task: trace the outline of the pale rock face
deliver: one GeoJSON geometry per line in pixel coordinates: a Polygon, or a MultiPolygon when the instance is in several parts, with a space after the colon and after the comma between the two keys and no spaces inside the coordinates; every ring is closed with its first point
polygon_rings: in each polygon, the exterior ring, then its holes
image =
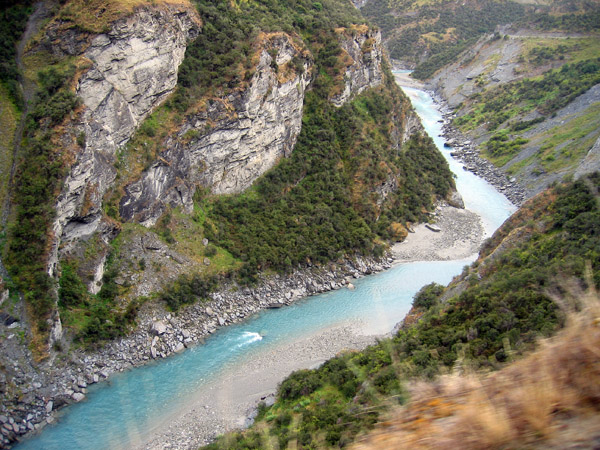
{"type": "MultiPolygon", "coordinates": [[[[254,75],[247,89],[208,106],[207,110],[190,117],[177,135],[165,143],[166,149],[158,160],[135,182],[128,185],[120,206],[120,214],[124,219],[138,222],[146,226],[153,226],[167,206],[182,206],[188,213],[192,210],[194,192],[198,186],[209,187],[214,194],[238,193],[250,187],[257,178],[275,165],[280,158],[289,156],[300,133],[305,90],[309,84],[312,60],[282,32],[268,36],[267,41],[269,48],[277,50],[275,62],[265,47],[262,53],[254,75]],[[295,57],[301,58],[304,68],[302,72],[280,80],[273,64],[281,68],[295,57]],[[198,136],[186,144],[185,134],[195,130],[198,136]]],[[[352,36],[340,33],[341,46],[351,59],[345,73],[345,86],[343,92],[331,100],[336,106],[340,106],[365,89],[379,85],[383,81],[381,39],[380,33],[368,30],[354,31],[352,36]]]]}
{"type": "Polygon", "coordinates": [[[291,153],[301,128],[304,94],[310,80],[312,61],[305,51],[293,44],[289,36],[282,33],[277,33],[267,38],[254,74],[247,89],[230,95],[222,101],[214,101],[206,110],[189,117],[177,136],[169,139],[165,144],[166,149],[158,160],[145,172],[139,180],[127,186],[120,208],[121,217],[139,222],[147,226],[153,226],[167,206],[183,206],[186,211],[191,211],[193,204],[192,197],[198,185],[209,187],[215,194],[236,193],[245,190],[261,175],[276,164],[279,159],[291,153]],[[290,76],[278,78],[278,72],[295,57],[300,58],[303,67],[301,71],[293,71],[290,76]],[[185,134],[193,131],[198,135],[189,142],[185,143],[185,134]],[[277,50],[275,62],[266,48],[277,50]],[[279,69],[274,70],[275,63],[279,69]]]}
{"type": "Polygon", "coordinates": [[[92,66],[81,78],[76,92],[85,107],[82,119],[82,128],[86,138],[85,146],[72,166],[56,205],[57,214],[54,225],[55,244],[49,263],[49,274],[53,275],[57,259],[57,249],[60,244],[90,235],[96,231],[108,233],[111,226],[102,222],[102,197],[115,178],[114,160],[117,149],[128,141],[141,121],[176,88],[177,70],[184,57],[187,41],[195,37],[200,30],[200,21],[195,10],[176,6],[164,6],[156,8],[148,7],[137,10],[133,15],[114,23],[110,32],[96,36],[83,55],[91,61],[92,66]]]}
{"type": "Polygon", "coordinates": [[[332,98],[332,102],[339,107],[356,95],[368,88],[377,86],[383,82],[381,35],[379,31],[368,30],[365,32],[357,32],[352,36],[347,36],[344,34],[340,34],[340,43],[343,50],[348,53],[353,62],[346,69],[344,77],[345,81],[345,87],[342,93],[332,98]]]}
{"type": "Polygon", "coordinates": [[[352,0],[352,2],[357,9],[360,9],[365,6],[368,2],[368,0],[352,0]]]}

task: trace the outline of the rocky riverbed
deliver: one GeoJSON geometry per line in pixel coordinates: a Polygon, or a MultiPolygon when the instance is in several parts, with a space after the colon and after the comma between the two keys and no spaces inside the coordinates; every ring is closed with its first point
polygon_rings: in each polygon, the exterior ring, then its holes
{"type": "Polygon", "coordinates": [[[452,125],[452,121],[455,117],[454,113],[450,110],[444,102],[435,93],[430,92],[434,101],[440,105],[440,109],[444,122],[442,128],[442,134],[446,141],[445,145],[452,148],[451,156],[459,161],[463,163],[463,170],[468,170],[492,184],[496,189],[504,194],[515,206],[520,206],[526,198],[526,191],[523,187],[519,185],[515,178],[509,177],[500,169],[487,160],[481,157],[479,149],[473,142],[452,125]]]}
{"type": "Polygon", "coordinates": [[[24,338],[23,325],[17,321],[6,325],[6,321],[0,324],[3,351],[14,361],[14,367],[6,367],[9,378],[1,373],[0,386],[4,389],[0,407],[0,448],[6,448],[26,434],[35,431],[56,420],[58,411],[65,406],[85,399],[88,386],[109,378],[111,374],[140,366],[152,360],[164,358],[198,344],[220,327],[239,322],[262,309],[284,306],[304,297],[350,286],[353,279],[384,270],[391,267],[393,260],[390,256],[381,259],[361,258],[295,271],[287,276],[275,275],[262,277],[254,288],[245,288],[232,283],[213,293],[210,301],[189,306],[176,313],[169,313],[156,304],[144,304],[138,316],[138,325],[133,334],[110,343],[96,351],[88,352],[79,349],[57,352],[53,359],[44,363],[42,371],[36,371],[20,343],[24,338]]]}

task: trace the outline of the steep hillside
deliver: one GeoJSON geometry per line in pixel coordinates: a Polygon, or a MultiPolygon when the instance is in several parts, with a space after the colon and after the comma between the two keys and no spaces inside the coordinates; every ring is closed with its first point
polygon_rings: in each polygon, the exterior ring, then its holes
{"type": "MultiPolygon", "coordinates": [[[[281,448],[342,448],[353,442],[357,435],[372,427],[384,411],[409,399],[406,382],[464,370],[488,370],[501,368],[533,348],[538,337],[553,334],[565,324],[565,316],[552,299],[600,287],[600,232],[598,228],[600,211],[600,174],[596,173],[584,180],[558,186],[531,199],[497,231],[481,251],[480,257],[447,287],[433,284],[425,287],[415,296],[412,311],[396,335],[360,352],[350,352],[330,360],[317,369],[297,372],[281,383],[275,404],[269,408],[261,407],[253,428],[243,432],[227,435],[206,449],[281,448]]],[[[513,443],[525,437],[542,446],[547,436],[532,433],[528,427],[521,435],[515,435],[513,443]]],[[[580,400],[591,408],[591,414],[598,418],[597,404],[587,402],[597,394],[586,395],[580,400]]],[[[459,431],[484,422],[468,416],[459,431]]],[[[580,379],[582,366],[575,360],[572,377],[580,379]]],[[[481,436],[476,432],[470,437],[484,443],[495,436],[481,436]]],[[[597,378],[597,367],[587,355],[590,373],[597,378]]],[[[408,423],[407,428],[418,431],[423,419],[408,423]]],[[[595,336],[595,324],[585,317],[589,329],[595,336]]],[[[554,420],[551,412],[545,412],[540,420],[554,420]]],[[[452,414],[441,407],[434,414],[452,414]]],[[[525,413],[525,420],[534,421],[538,418],[525,413]]],[[[576,408],[575,403],[569,403],[568,408],[576,408]]],[[[588,435],[585,439],[594,439],[596,435],[588,435]]],[[[430,398],[431,402],[444,402],[430,398]]]]}
{"type": "Polygon", "coordinates": [[[211,287],[215,276],[240,272],[243,279],[251,281],[257,271],[269,268],[280,270],[355,254],[381,254],[386,239],[393,237],[391,224],[420,220],[435,198],[445,196],[453,186],[447,167],[429,140],[417,134],[409,103],[393,83],[382,56],[379,33],[368,28],[352,6],[334,2],[298,6],[303,14],[282,5],[199,3],[197,9],[187,2],[135,2],[85,5],[75,1],[65,3],[29,45],[24,57],[25,77],[39,84],[15,185],[15,226],[10,230],[6,258],[16,288],[25,291],[36,349],[42,356],[49,332],[51,344],[60,340],[63,324],[84,340],[120,335],[134,316],[131,304],[139,295],[126,287],[138,283],[145,296],[169,286],[182,271],[201,275],[211,287]],[[176,263],[149,258],[127,250],[144,235],[146,240],[161,239],[176,263]],[[336,219],[325,226],[319,216],[336,219]],[[60,290],[52,289],[59,278],[60,290]]]}
{"type": "Polygon", "coordinates": [[[82,399],[82,385],[118,369],[179,351],[219,327],[269,304],[245,294],[248,286],[277,272],[285,274],[279,284],[285,288],[300,283],[299,293],[309,294],[301,270],[319,273],[319,265],[330,262],[365,272],[373,265],[360,258],[381,257],[389,243],[401,238],[408,223],[424,219],[436,200],[447,196],[455,186],[446,163],[429,138],[424,135],[408,100],[395,85],[384,56],[379,32],[368,27],[356,9],[346,2],[247,2],[203,1],[192,4],[186,0],[85,2],[72,0],[63,3],[39,2],[32,8],[20,3],[15,25],[29,30],[13,57],[17,68],[2,87],[3,129],[14,131],[19,112],[19,83],[26,99],[23,136],[2,146],[3,157],[16,148],[17,161],[2,260],[7,269],[2,294],[2,353],[6,359],[2,371],[3,413],[20,423],[5,433],[4,442],[11,441],[44,419],[57,406],[82,399]],[[165,317],[194,302],[208,305],[185,316],[185,334],[172,341],[152,339],[155,313],[165,317]],[[111,344],[99,352],[83,353],[129,333],[130,341],[111,344]],[[71,389],[71,377],[84,370],[88,379],[71,389]],[[145,326],[136,329],[137,314],[142,309],[145,326]],[[112,352],[120,353],[128,363],[118,366],[112,352]],[[229,291],[210,295],[227,284],[229,291]],[[109,372],[101,358],[111,360],[109,372]]]}
{"type": "MultiPolygon", "coordinates": [[[[596,292],[570,292],[568,299],[573,305],[564,309],[567,314],[567,326],[553,338],[541,340],[537,351],[493,374],[456,373],[443,377],[435,383],[417,382],[409,386],[411,399],[405,406],[393,408],[373,432],[352,448],[356,450],[402,448],[430,449],[444,447],[469,449],[508,448],[522,448],[559,449],[571,447],[595,448],[599,440],[597,403],[600,372],[597,362],[597,352],[600,347],[600,329],[598,325],[600,314],[600,299],[596,292]]],[[[557,301],[564,302],[565,298],[557,297],[557,301]]]]}
{"type": "MultiPolygon", "coordinates": [[[[589,173],[599,168],[598,143],[600,125],[598,121],[598,58],[600,54],[598,21],[600,6],[597,2],[551,2],[534,6],[521,2],[417,3],[390,4],[376,0],[363,7],[365,14],[384,29],[384,40],[400,66],[416,68],[411,75],[424,81],[446,100],[457,116],[454,123],[479,150],[481,154],[514,178],[526,188],[528,197],[541,191],[551,183],[568,175],[589,173]]],[[[459,148],[455,155],[463,158],[474,150],[468,146],[462,152],[459,148]]]]}
{"type": "Polygon", "coordinates": [[[454,124],[480,146],[482,155],[504,170],[508,175],[516,177],[528,190],[530,195],[537,193],[550,183],[567,175],[587,173],[598,169],[599,159],[597,153],[600,125],[598,121],[600,69],[598,35],[547,35],[534,32],[520,31],[502,38],[490,36],[481,40],[455,63],[441,70],[432,78],[431,83],[455,108],[454,124]]]}

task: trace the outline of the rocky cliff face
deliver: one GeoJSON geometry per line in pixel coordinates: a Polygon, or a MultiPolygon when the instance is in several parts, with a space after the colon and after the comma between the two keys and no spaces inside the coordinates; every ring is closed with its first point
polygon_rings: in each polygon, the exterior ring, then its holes
{"type": "MultiPolygon", "coordinates": [[[[311,80],[312,60],[310,53],[284,33],[275,33],[264,36],[255,73],[247,88],[226,98],[211,100],[205,109],[188,118],[178,132],[164,143],[166,150],[139,179],[127,186],[120,204],[120,217],[150,226],[154,225],[167,206],[181,206],[189,213],[193,205],[193,196],[197,186],[208,187],[215,194],[237,193],[246,189],[261,175],[274,166],[279,159],[290,154],[301,128],[304,94],[311,80]]],[[[330,99],[336,106],[340,106],[365,89],[379,85],[383,80],[381,38],[379,32],[374,32],[365,26],[339,30],[338,36],[347,62],[342,92],[330,99]]]]}
{"type": "MultiPolygon", "coordinates": [[[[177,82],[177,69],[183,59],[187,41],[195,37],[200,30],[200,21],[195,10],[181,6],[164,5],[138,9],[134,14],[113,24],[109,32],[92,37],[81,55],[90,60],[91,68],[79,78],[76,93],[84,106],[79,127],[85,138],[85,143],[70,170],[56,205],[56,218],[54,224],[55,243],[48,270],[52,276],[57,260],[57,249],[60,244],[90,235],[98,230],[108,234],[113,227],[104,220],[101,208],[103,195],[116,177],[114,165],[116,151],[129,140],[136,128],[145,117],[172,92],[177,82]]],[[[64,46],[67,51],[81,51],[80,46],[64,46]]],[[[65,42],[81,40],[72,35],[65,42]]]]}
{"type": "Polygon", "coordinates": [[[369,87],[374,87],[382,83],[383,78],[382,67],[382,56],[381,36],[380,32],[371,30],[366,26],[362,26],[353,28],[341,30],[338,34],[343,51],[347,54],[347,64],[344,76],[344,88],[342,92],[332,98],[332,102],[337,106],[341,106],[351,98],[369,87]]]}
{"type": "Polygon", "coordinates": [[[247,88],[234,93],[223,99],[209,100],[205,109],[187,118],[178,132],[164,143],[166,149],[139,180],[126,187],[126,193],[120,204],[120,216],[149,226],[154,224],[166,206],[182,206],[190,212],[192,205],[192,198],[197,186],[207,186],[216,194],[240,192],[249,187],[255,179],[272,167],[281,158],[290,154],[300,131],[305,90],[311,80],[312,58],[308,52],[283,32],[264,36],[258,55],[258,63],[254,74],[247,88]]]}

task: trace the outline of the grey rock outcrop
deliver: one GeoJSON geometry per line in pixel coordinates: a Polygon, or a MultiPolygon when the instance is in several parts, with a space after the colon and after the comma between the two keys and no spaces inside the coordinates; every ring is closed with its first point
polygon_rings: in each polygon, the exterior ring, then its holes
{"type": "MultiPolygon", "coordinates": [[[[205,109],[189,117],[179,131],[164,142],[165,151],[138,180],[128,185],[120,204],[120,217],[149,226],[154,225],[167,206],[182,206],[188,213],[192,210],[194,193],[198,186],[208,187],[215,194],[237,193],[245,190],[261,175],[274,166],[280,158],[289,156],[300,132],[305,91],[310,84],[313,61],[309,52],[285,33],[271,33],[264,36],[255,72],[246,89],[233,93],[226,97],[209,101],[205,109]]],[[[365,89],[379,85],[383,81],[381,36],[379,32],[370,30],[365,25],[340,30],[338,36],[347,61],[343,91],[331,99],[336,106],[340,106],[365,89]]]]}
{"type": "Polygon", "coordinates": [[[157,7],[146,7],[138,9],[135,13],[114,23],[110,31],[92,38],[82,56],[90,60],[90,68],[80,77],[76,92],[84,107],[78,127],[85,136],[85,143],[76,155],[56,204],[56,217],[53,228],[55,241],[49,264],[49,273],[53,276],[58,256],[58,246],[99,231],[105,234],[111,234],[111,223],[103,222],[101,209],[103,196],[116,177],[114,165],[116,151],[128,141],[139,124],[175,88],[177,81],[177,70],[184,57],[187,41],[196,36],[200,28],[200,20],[195,10],[181,6],[164,5],[157,7]]]}
{"type": "Polygon", "coordinates": [[[337,107],[341,106],[354,96],[370,87],[375,87],[383,81],[382,62],[383,57],[380,32],[369,29],[365,26],[357,26],[338,33],[342,49],[346,52],[349,57],[344,76],[345,84],[344,89],[340,94],[335,96],[331,100],[337,107]]]}
{"type": "Polygon", "coordinates": [[[447,201],[449,205],[459,209],[464,209],[465,207],[464,202],[462,197],[458,191],[452,191],[449,195],[447,201]]]}
{"type": "Polygon", "coordinates": [[[155,163],[145,172],[139,180],[129,185],[120,205],[120,213],[123,218],[140,222],[147,226],[153,225],[162,213],[166,205],[183,207],[189,212],[192,207],[192,198],[197,186],[207,186],[216,194],[240,192],[247,188],[261,175],[273,166],[281,158],[291,153],[301,128],[304,94],[311,79],[312,57],[285,33],[272,33],[264,39],[255,72],[246,90],[236,92],[223,99],[210,101],[205,110],[187,118],[186,122],[176,135],[169,138],[165,143],[166,149],[155,163]]]}
{"type": "Polygon", "coordinates": [[[368,2],[368,0],[352,0],[352,2],[357,9],[360,9],[365,6],[368,2]]]}

